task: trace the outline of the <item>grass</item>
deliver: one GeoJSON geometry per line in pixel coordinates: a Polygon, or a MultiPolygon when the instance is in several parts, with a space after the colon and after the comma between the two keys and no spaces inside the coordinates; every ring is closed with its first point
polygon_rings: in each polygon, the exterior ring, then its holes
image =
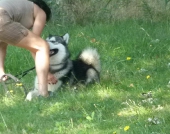
{"type": "MultiPolygon", "coordinates": [[[[170,49],[169,45],[170,39],[170,22],[149,23],[130,20],[132,21],[127,21],[115,22],[111,24],[102,24],[88,25],[83,27],[77,26],[66,26],[66,27],[54,24],[49,24],[45,29],[43,37],[45,38],[49,33],[54,34],[63,34],[67,31],[70,35],[69,48],[73,58],[84,48],[90,46],[97,48],[101,56],[102,69],[101,76],[101,84],[91,85],[86,87],[81,86],[76,90],[71,89],[67,86],[62,88],[52,97],[47,99],[35,99],[31,102],[25,102],[22,90],[18,87],[11,85],[8,89],[13,91],[13,97],[6,97],[3,88],[0,84],[0,134],[169,134],[170,116],[169,117],[170,108],[170,91],[167,85],[170,79],[169,76],[169,68],[168,63],[170,63],[170,49]],[[147,93],[148,97],[142,95],[142,93],[147,93]],[[151,90],[152,97],[148,95],[151,90]]],[[[13,74],[17,74],[34,66],[33,61],[30,55],[27,51],[13,47],[9,47],[6,62],[6,71],[13,74]]],[[[33,71],[20,80],[29,89],[33,88],[33,84],[35,72],[33,71]]]]}

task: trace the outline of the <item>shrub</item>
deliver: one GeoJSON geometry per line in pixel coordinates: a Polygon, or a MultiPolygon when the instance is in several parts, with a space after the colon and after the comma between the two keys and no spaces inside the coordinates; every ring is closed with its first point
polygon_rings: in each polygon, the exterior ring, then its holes
{"type": "Polygon", "coordinates": [[[52,9],[53,15],[53,21],[61,24],[65,23],[68,24],[76,24],[83,25],[88,23],[101,22],[110,22],[119,20],[132,19],[140,19],[148,21],[152,21],[169,20],[169,18],[170,12],[169,14],[170,6],[170,0],[159,0],[155,1],[151,0],[99,0],[70,0],[46,0],[50,5],[52,9]]]}

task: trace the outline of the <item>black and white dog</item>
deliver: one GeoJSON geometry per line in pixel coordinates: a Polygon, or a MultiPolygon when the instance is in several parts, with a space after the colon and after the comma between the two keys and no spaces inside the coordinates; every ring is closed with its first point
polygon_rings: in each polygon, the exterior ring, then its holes
{"type": "MultiPolygon", "coordinates": [[[[55,91],[66,81],[71,85],[78,83],[82,83],[86,85],[93,82],[99,82],[100,80],[100,67],[101,69],[100,61],[100,57],[96,49],[92,48],[87,48],[82,51],[77,57],[75,60],[71,60],[70,57],[70,53],[68,49],[69,34],[67,33],[63,36],[52,36],[50,35],[46,40],[48,43],[50,47],[50,71],[57,79],[58,80],[56,84],[48,84],[48,91],[54,92],[55,91]]],[[[35,81],[35,86],[34,90],[29,92],[27,95],[26,100],[27,100],[31,101],[33,97],[39,96],[38,87],[38,80],[36,76],[35,81]]]]}

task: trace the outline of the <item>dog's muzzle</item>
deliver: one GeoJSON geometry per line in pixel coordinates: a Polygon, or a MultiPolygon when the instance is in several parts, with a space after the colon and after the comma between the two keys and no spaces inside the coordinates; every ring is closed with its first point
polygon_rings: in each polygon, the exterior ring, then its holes
{"type": "Polygon", "coordinates": [[[50,57],[58,53],[58,49],[51,49],[50,52],[50,57]]]}

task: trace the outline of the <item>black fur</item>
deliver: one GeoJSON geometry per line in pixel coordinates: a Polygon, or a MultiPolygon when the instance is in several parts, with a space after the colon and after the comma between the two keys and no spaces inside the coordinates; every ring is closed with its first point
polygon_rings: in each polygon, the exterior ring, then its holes
{"type": "MultiPolygon", "coordinates": [[[[86,84],[87,74],[86,74],[89,69],[93,69],[95,70],[97,74],[99,79],[98,81],[100,81],[100,73],[91,65],[89,65],[85,63],[80,59],[76,59],[78,60],[72,60],[73,67],[71,68],[73,69],[68,70],[68,72],[65,76],[60,79],[61,81],[62,79],[63,83],[68,83],[69,81],[70,86],[76,85],[78,83],[86,84]]],[[[64,67],[59,70],[57,71],[62,71],[60,70],[64,69],[64,67]]]]}

